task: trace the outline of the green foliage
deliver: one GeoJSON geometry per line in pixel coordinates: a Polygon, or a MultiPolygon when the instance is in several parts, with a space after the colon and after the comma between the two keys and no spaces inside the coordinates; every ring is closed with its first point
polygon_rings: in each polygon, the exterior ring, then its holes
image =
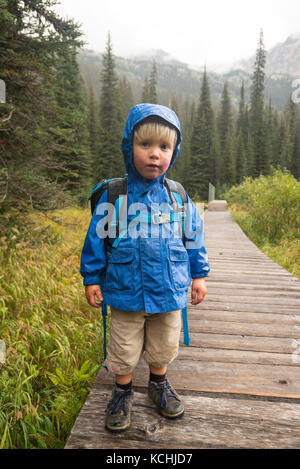
{"type": "Polygon", "coordinates": [[[120,176],[124,167],[121,149],[121,144],[123,124],[125,124],[120,101],[119,88],[119,82],[115,70],[115,62],[112,50],[112,45],[110,35],[108,37],[105,54],[103,56],[103,67],[101,71],[101,83],[100,118],[99,145],[96,158],[93,162],[93,182],[96,183],[103,178],[107,179],[120,176]]]}
{"type": "Polygon", "coordinates": [[[7,105],[0,108],[0,163],[5,172],[0,178],[0,199],[8,210],[13,206],[18,206],[20,210],[26,204],[33,208],[47,207],[48,209],[64,205],[64,190],[70,191],[76,200],[80,201],[79,191],[85,184],[87,165],[86,160],[89,156],[86,150],[86,136],[85,114],[76,59],[76,50],[83,44],[79,39],[81,33],[73,20],[63,20],[51,9],[56,2],[52,0],[39,0],[31,1],[11,0],[0,2],[0,77],[6,84],[7,105]]]}
{"type": "Polygon", "coordinates": [[[246,215],[244,221],[247,227],[247,232],[251,233],[251,237],[258,241],[264,239],[271,242],[278,241],[289,232],[292,236],[300,238],[300,183],[288,172],[273,169],[270,176],[261,176],[255,179],[247,177],[239,186],[232,187],[225,196],[226,200],[231,204],[236,204],[246,211],[246,215]]]}
{"type": "Polygon", "coordinates": [[[89,210],[68,209],[47,214],[58,222],[55,223],[34,212],[23,216],[23,229],[11,231],[15,239],[1,238],[0,253],[0,339],[6,343],[6,362],[0,365],[0,448],[60,448],[64,446],[76,418],[87,396],[94,378],[103,360],[103,352],[102,343],[103,331],[100,312],[87,305],[79,267],[80,252],[90,217],[89,210]]]}

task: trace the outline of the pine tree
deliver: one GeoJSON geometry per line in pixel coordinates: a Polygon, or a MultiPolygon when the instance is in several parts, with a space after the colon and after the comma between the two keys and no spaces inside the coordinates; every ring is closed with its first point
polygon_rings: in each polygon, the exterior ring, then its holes
{"type": "Polygon", "coordinates": [[[300,180],[300,119],[299,117],[295,125],[295,132],[293,144],[293,149],[291,157],[291,171],[294,177],[300,180]]]}
{"type": "Polygon", "coordinates": [[[157,99],[157,68],[155,60],[153,60],[152,67],[150,74],[149,81],[149,102],[155,104],[158,102],[157,99]]]}
{"type": "Polygon", "coordinates": [[[241,127],[240,129],[235,143],[235,149],[236,171],[236,181],[238,184],[241,183],[244,178],[247,174],[246,154],[245,151],[244,142],[244,138],[241,127]]]}
{"type": "Polygon", "coordinates": [[[264,70],[266,58],[266,54],[263,41],[263,32],[261,29],[260,34],[258,47],[256,53],[256,58],[254,66],[254,72],[252,78],[250,105],[250,135],[253,152],[253,161],[252,176],[258,176],[267,172],[269,165],[267,158],[265,143],[264,107],[264,80],[265,74],[264,70]]]}
{"type": "Polygon", "coordinates": [[[122,116],[125,124],[125,122],[128,114],[130,110],[134,105],[134,101],[133,94],[130,82],[128,80],[124,75],[119,81],[119,92],[121,107],[122,116]]]}
{"type": "Polygon", "coordinates": [[[189,189],[191,196],[195,198],[207,199],[209,182],[211,182],[213,169],[212,168],[213,134],[214,124],[214,117],[210,97],[210,92],[206,70],[205,68],[203,76],[200,98],[192,133],[191,140],[191,175],[189,189]]]}
{"type": "Polygon", "coordinates": [[[76,49],[72,48],[65,51],[62,56],[56,77],[57,82],[56,95],[56,99],[60,109],[58,116],[58,121],[60,125],[60,141],[61,147],[58,152],[54,152],[54,160],[64,170],[56,177],[58,182],[76,198],[82,204],[86,199],[90,184],[90,155],[88,125],[88,113],[87,104],[84,95],[85,92],[83,83],[79,73],[79,67],[76,58],[76,49]]]}
{"type": "Polygon", "coordinates": [[[235,181],[235,171],[236,173],[233,149],[233,122],[230,98],[228,91],[228,85],[225,81],[221,101],[221,109],[220,113],[218,117],[218,130],[220,145],[220,168],[221,166],[220,182],[227,185],[232,185],[235,181]]]}
{"type": "Polygon", "coordinates": [[[144,103],[147,103],[151,102],[150,98],[149,83],[149,76],[146,75],[145,80],[144,78],[144,83],[142,91],[142,97],[141,101],[144,103]]]}
{"type": "Polygon", "coordinates": [[[95,97],[95,93],[93,84],[90,87],[89,101],[88,105],[89,111],[88,125],[89,131],[89,143],[91,159],[91,173],[94,164],[97,160],[98,150],[99,145],[98,132],[99,125],[98,118],[97,107],[97,103],[95,97]]]}
{"type": "Polygon", "coordinates": [[[295,140],[297,117],[299,114],[299,109],[297,104],[292,101],[291,95],[286,105],[284,114],[286,123],[287,139],[287,169],[291,170],[293,150],[295,140]]]}
{"type": "Polygon", "coordinates": [[[95,166],[94,182],[104,178],[120,177],[120,172],[124,172],[124,165],[121,150],[122,128],[123,123],[118,86],[118,78],[115,71],[115,65],[110,34],[108,34],[106,50],[103,56],[103,67],[101,73],[101,89],[100,112],[99,118],[100,124],[100,129],[99,133],[100,137],[98,157],[95,166]]]}
{"type": "MultiPolygon", "coordinates": [[[[61,103],[62,95],[60,87],[65,85],[68,89],[68,81],[64,83],[57,77],[61,77],[62,58],[67,57],[69,70],[73,69],[75,76],[68,74],[68,80],[75,80],[77,84],[73,97],[78,96],[79,83],[77,72],[73,66],[74,53],[82,44],[79,38],[81,34],[76,24],[71,20],[62,20],[51,8],[56,2],[52,0],[39,0],[31,1],[12,0],[0,2],[0,78],[6,82],[8,105],[8,117],[4,121],[0,115],[0,160],[9,179],[1,198],[6,201],[1,208],[12,206],[25,208],[32,207],[41,210],[58,207],[70,202],[71,198],[63,191],[64,186],[59,183],[62,174],[70,171],[76,180],[74,165],[78,163],[70,159],[68,169],[63,156],[77,155],[82,163],[84,159],[83,144],[78,150],[76,138],[71,142],[71,128],[77,128],[77,121],[74,126],[70,117],[70,108],[64,109],[61,103]]],[[[77,119],[83,118],[82,111],[78,110],[77,119]]],[[[81,101],[76,101],[80,110],[81,101]]]]}

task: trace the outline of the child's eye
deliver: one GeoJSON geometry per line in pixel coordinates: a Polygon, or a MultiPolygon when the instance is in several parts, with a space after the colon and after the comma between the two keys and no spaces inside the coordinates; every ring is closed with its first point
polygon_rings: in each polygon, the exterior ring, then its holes
{"type": "Polygon", "coordinates": [[[149,146],[149,142],[148,142],[144,141],[146,142],[141,142],[141,145],[146,148],[150,147],[149,146]]]}
{"type": "Polygon", "coordinates": [[[166,150],[170,147],[166,144],[162,144],[164,145],[161,145],[161,148],[164,150],[166,150]]]}

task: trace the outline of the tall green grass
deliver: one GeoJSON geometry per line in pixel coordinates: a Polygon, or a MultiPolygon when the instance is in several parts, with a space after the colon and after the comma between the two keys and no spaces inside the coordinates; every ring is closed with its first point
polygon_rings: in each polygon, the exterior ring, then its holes
{"type": "Polygon", "coordinates": [[[239,224],[248,237],[260,247],[266,254],[293,274],[300,277],[300,183],[288,171],[273,170],[270,176],[261,176],[255,179],[247,178],[238,186],[232,187],[225,195],[233,217],[239,224]]]}
{"type": "Polygon", "coordinates": [[[103,334],[100,310],[94,309],[87,304],[79,271],[80,255],[90,216],[89,211],[72,208],[50,214],[62,224],[55,223],[39,214],[33,213],[23,218],[24,225],[20,229],[20,224],[10,229],[7,236],[0,239],[0,339],[4,340],[6,347],[6,362],[0,366],[0,448],[62,448],[65,443],[78,413],[86,398],[95,375],[99,369],[103,360],[102,340],[103,334]]]}

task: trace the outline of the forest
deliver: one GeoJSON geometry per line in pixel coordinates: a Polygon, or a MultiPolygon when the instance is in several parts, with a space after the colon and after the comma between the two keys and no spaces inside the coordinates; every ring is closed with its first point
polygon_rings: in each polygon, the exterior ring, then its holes
{"type": "MultiPolygon", "coordinates": [[[[6,84],[6,102],[0,105],[0,159],[1,163],[0,180],[1,213],[32,208],[44,211],[75,204],[86,206],[89,193],[94,184],[104,178],[122,176],[124,167],[120,146],[123,129],[129,109],[135,104],[130,81],[125,77],[116,75],[112,38],[108,35],[106,48],[103,58],[103,66],[99,75],[100,97],[96,97],[94,88],[86,84],[79,70],[77,56],[84,44],[79,27],[73,21],[60,19],[51,8],[52,1],[0,1],[1,42],[1,59],[0,78],[6,84]]],[[[283,112],[279,112],[272,104],[271,98],[265,103],[264,88],[266,53],[261,32],[258,43],[248,103],[246,103],[244,82],[240,83],[240,99],[237,110],[233,104],[225,81],[220,103],[211,102],[210,85],[206,69],[199,84],[199,101],[179,98],[170,94],[170,106],[178,113],[182,127],[183,139],[181,154],[169,176],[182,182],[192,198],[207,200],[209,182],[216,186],[219,198],[230,187],[241,182],[245,176],[269,175],[272,167],[286,169],[299,180],[300,174],[300,120],[299,105],[290,98],[283,112]]],[[[154,59],[151,71],[145,78],[139,102],[161,102],[158,90],[159,77],[154,59]]]]}

